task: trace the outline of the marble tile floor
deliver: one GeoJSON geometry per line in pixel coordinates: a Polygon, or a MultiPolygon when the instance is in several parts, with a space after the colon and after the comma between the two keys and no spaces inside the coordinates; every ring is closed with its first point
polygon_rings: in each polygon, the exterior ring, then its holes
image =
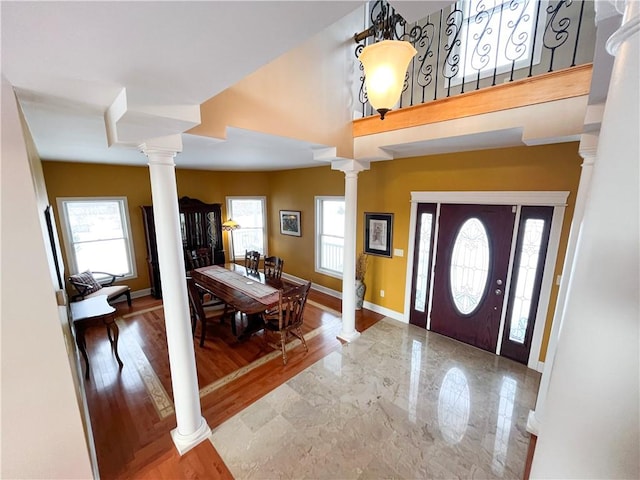
{"type": "Polygon", "coordinates": [[[329,355],[213,430],[211,441],[236,479],[315,478],[321,479],[428,478],[522,478],[529,439],[525,428],[528,412],[535,404],[540,375],[520,364],[416,327],[385,318],[365,331],[356,341],[329,355]]]}

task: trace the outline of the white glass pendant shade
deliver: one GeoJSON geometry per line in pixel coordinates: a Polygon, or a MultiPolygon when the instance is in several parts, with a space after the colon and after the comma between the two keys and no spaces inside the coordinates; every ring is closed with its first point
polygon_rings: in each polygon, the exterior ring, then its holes
{"type": "Polygon", "coordinates": [[[392,108],[398,101],[401,94],[408,65],[411,60],[418,51],[408,42],[395,40],[384,40],[364,48],[359,57],[364,69],[366,86],[368,99],[373,108],[381,114],[381,118],[384,119],[384,114],[392,108]]]}

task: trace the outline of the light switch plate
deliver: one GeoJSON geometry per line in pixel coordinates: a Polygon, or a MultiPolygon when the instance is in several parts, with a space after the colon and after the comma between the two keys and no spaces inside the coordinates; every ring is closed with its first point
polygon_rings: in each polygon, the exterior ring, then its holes
{"type": "Polygon", "coordinates": [[[402,249],[394,249],[394,255],[399,257],[403,257],[404,255],[404,250],[402,249]]]}

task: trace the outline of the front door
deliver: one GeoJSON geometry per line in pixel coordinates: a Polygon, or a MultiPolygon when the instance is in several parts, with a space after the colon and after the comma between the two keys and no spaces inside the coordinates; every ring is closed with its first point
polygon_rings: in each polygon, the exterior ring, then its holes
{"type": "Polygon", "coordinates": [[[440,211],[438,236],[434,271],[433,298],[431,313],[431,330],[492,352],[496,352],[512,239],[516,208],[509,205],[473,205],[443,204],[440,211]]]}

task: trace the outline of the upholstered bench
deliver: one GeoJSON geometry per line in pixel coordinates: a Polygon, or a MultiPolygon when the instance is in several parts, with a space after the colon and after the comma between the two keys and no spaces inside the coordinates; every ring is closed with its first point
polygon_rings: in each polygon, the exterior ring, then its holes
{"type": "Polygon", "coordinates": [[[124,275],[117,275],[105,272],[93,272],[95,273],[110,276],[110,280],[101,282],[97,281],[90,270],[81,273],[69,276],[69,281],[74,287],[78,293],[72,296],[72,301],[78,300],[82,300],[100,295],[106,295],[109,303],[125,294],[128,306],[131,306],[131,302],[130,287],[126,285],[112,285],[116,280],[124,275]]]}

